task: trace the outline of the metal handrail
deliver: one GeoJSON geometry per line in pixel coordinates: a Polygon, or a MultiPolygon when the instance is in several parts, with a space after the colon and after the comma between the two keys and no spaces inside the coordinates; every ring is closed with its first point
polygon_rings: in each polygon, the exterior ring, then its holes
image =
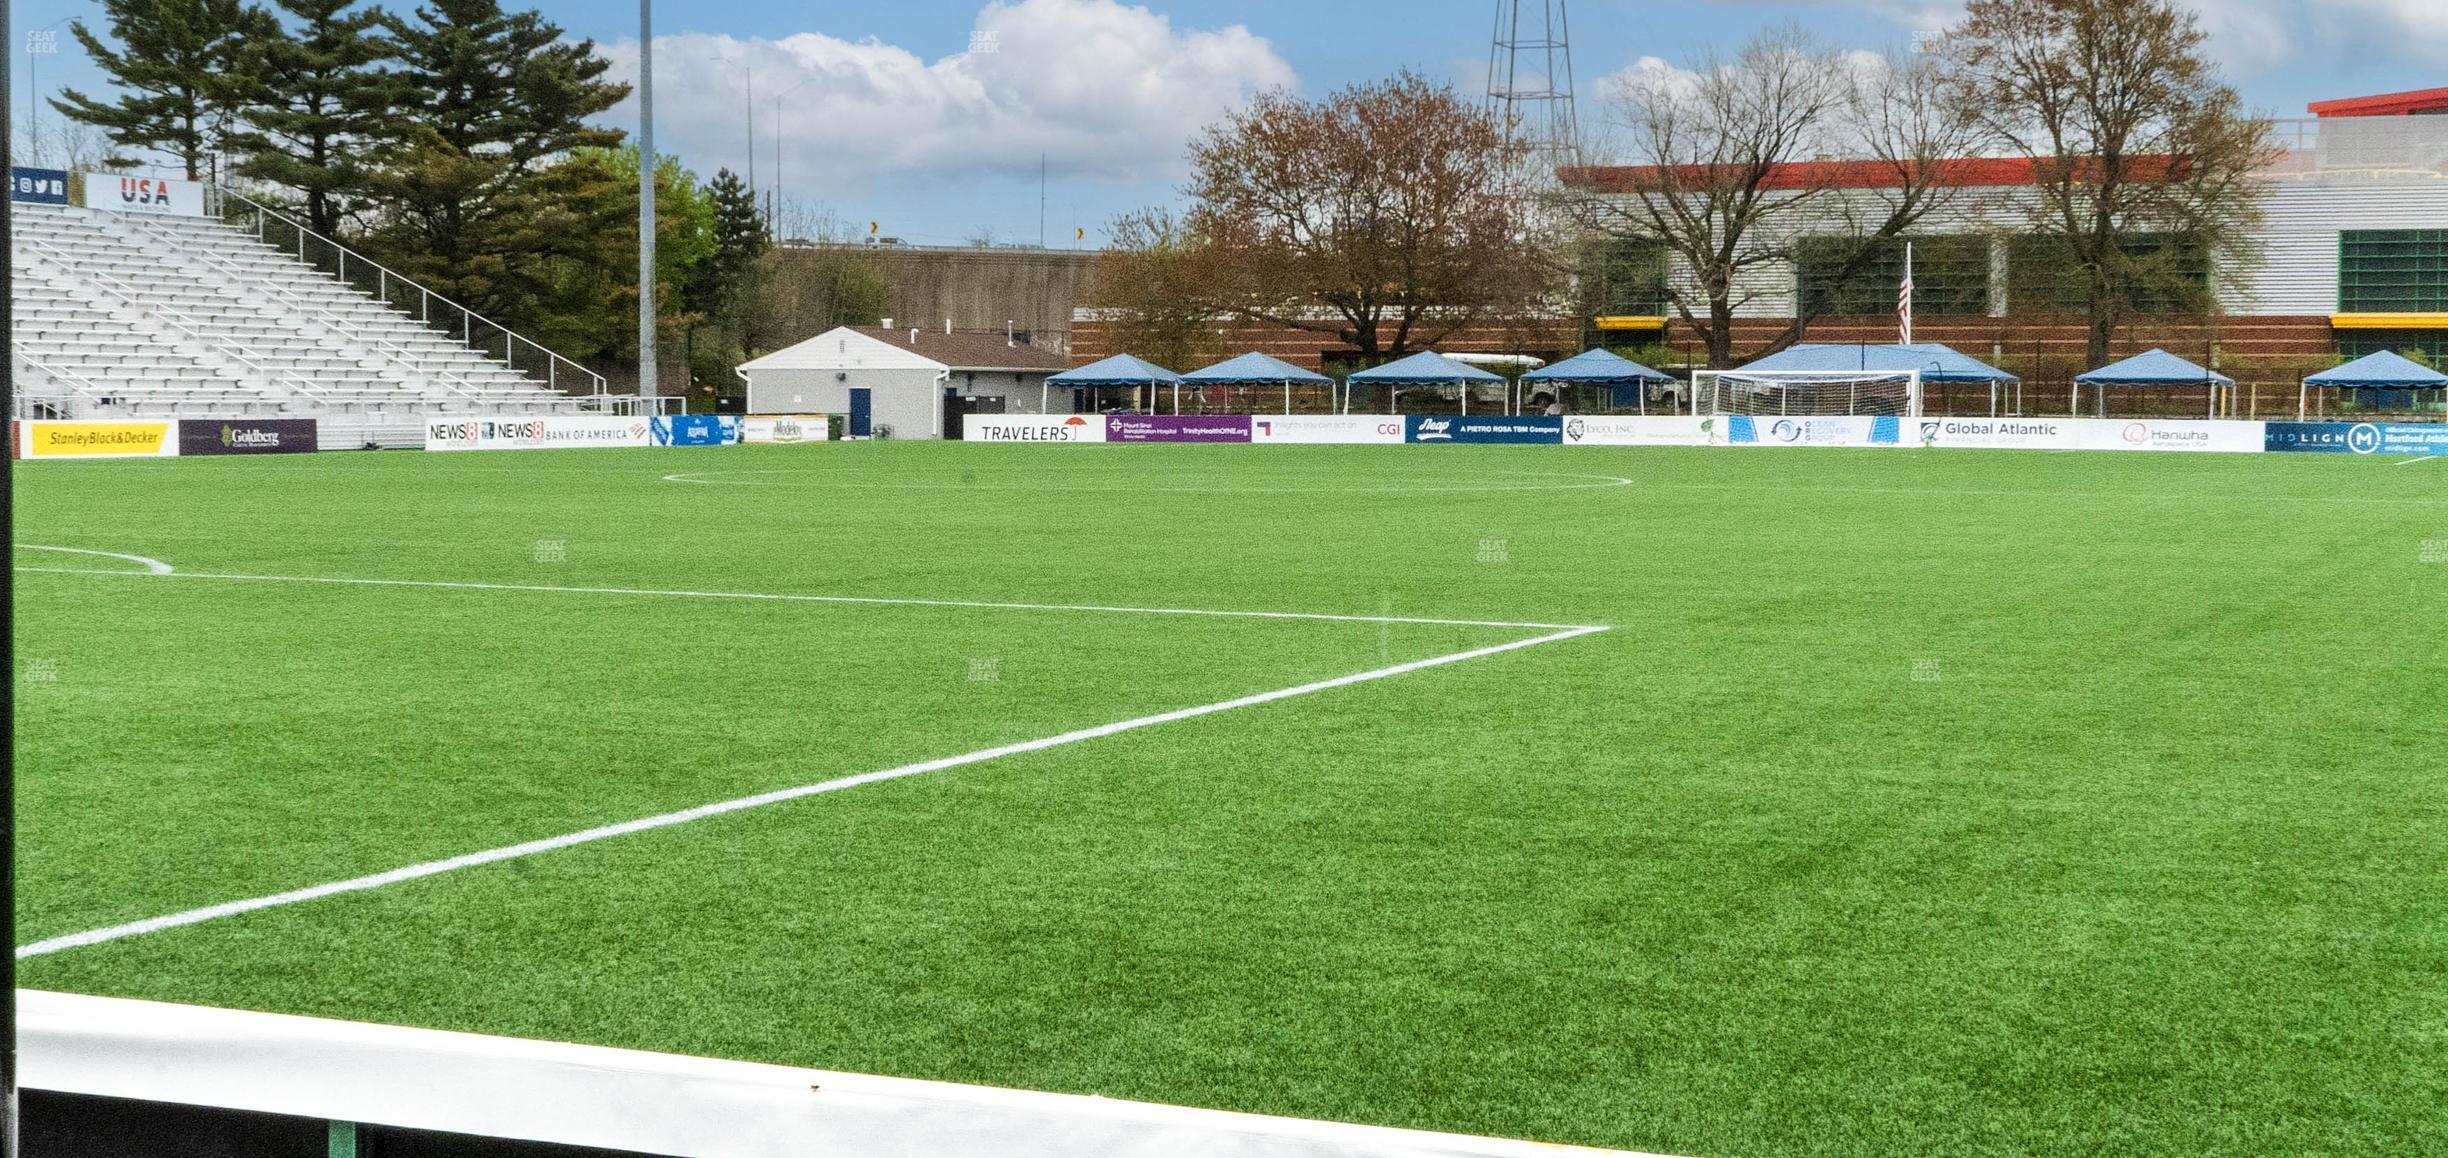
{"type": "Polygon", "coordinates": [[[72,274],[91,280],[125,304],[162,318],[179,330],[217,353],[236,361],[266,381],[285,385],[308,398],[321,401],[321,390],[295,375],[274,370],[260,361],[265,355],[253,347],[228,336],[215,334],[201,328],[184,312],[166,304],[144,300],[134,288],[115,276],[96,269],[79,269],[73,259],[44,243],[28,241],[24,244],[30,251],[47,257],[72,274]]]}
{"type": "MultiPolygon", "coordinates": [[[[107,396],[100,385],[84,375],[55,366],[20,350],[13,353],[16,360],[41,371],[56,384],[66,382],[71,395],[83,398],[97,408],[105,405],[107,396]]],[[[17,417],[26,417],[27,404],[47,401],[48,397],[17,392],[12,395],[17,417]]]]}
{"type": "Polygon", "coordinates": [[[265,236],[264,222],[267,217],[281,221],[297,232],[299,261],[313,265],[306,253],[305,238],[312,237],[330,247],[338,254],[336,279],[346,284],[349,258],[377,271],[377,301],[390,306],[389,279],[396,279],[419,294],[418,321],[432,327],[432,304],[437,301],[462,315],[461,339],[473,349],[475,345],[474,326],[480,323],[503,335],[505,364],[516,370],[514,351],[521,342],[547,358],[547,387],[558,391],[558,372],[564,364],[591,383],[593,396],[606,395],[605,377],[512,330],[476,313],[473,309],[436,292],[269,207],[235,190],[219,189],[218,194],[223,214],[227,213],[232,199],[256,211],[254,235],[261,244],[272,244],[265,236]]]}
{"type": "MultiPolygon", "coordinates": [[[[181,249],[182,256],[214,265],[232,278],[269,293],[289,307],[323,322],[349,339],[372,347],[376,352],[400,364],[409,376],[439,380],[439,386],[473,403],[485,403],[484,395],[463,377],[445,369],[432,369],[409,347],[369,331],[343,315],[337,314],[270,278],[258,276],[236,262],[207,249],[181,249]]],[[[167,239],[167,235],[149,222],[139,226],[157,239],[167,239]]]]}

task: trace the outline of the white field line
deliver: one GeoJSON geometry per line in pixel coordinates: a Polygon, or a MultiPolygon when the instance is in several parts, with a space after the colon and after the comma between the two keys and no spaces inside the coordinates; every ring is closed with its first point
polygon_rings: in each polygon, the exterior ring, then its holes
{"type": "Polygon", "coordinates": [[[250,581],[859,604],[1428,625],[1542,630],[1547,634],[1422,659],[1242,697],[1154,714],[1031,740],[686,809],[390,870],[385,872],[60,936],[16,948],[20,960],[345,893],[356,892],[879,782],[974,764],[1335,689],[1607,631],[1605,626],[1306,613],[1145,608],[709,592],[177,572],[162,562],[135,555],[20,544],[21,548],[107,556],[145,564],[147,571],[17,567],[24,572],[250,581]]]}
{"type": "MultiPolygon", "coordinates": [[[[649,597],[998,610],[1336,622],[1531,630],[1561,630],[1588,626],[1568,624],[1273,611],[1021,603],[912,598],[539,585],[422,580],[215,573],[168,570],[167,565],[133,556],[115,556],[166,568],[160,571],[144,572],[110,569],[16,566],[16,572],[204,580],[649,597]]],[[[74,550],[18,544],[21,549],[74,550]]]]}
{"type": "MultiPolygon", "coordinates": [[[[175,572],[172,566],[159,560],[137,555],[87,549],[26,544],[13,544],[18,549],[47,551],[118,559],[141,564],[153,575],[168,575],[175,572]]],[[[119,574],[126,572],[110,571],[98,571],[97,573],[119,574]]]]}
{"type": "Polygon", "coordinates": [[[720,802],[395,869],[380,873],[50,938],[19,947],[15,956],[20,960],[346,893],[364,891],[418,879],[832,792],[1029,753],[1242,708],[1246,708],[1606,631],[1606,626],[1584,626],[1520,640],[1457,652],[1295,686],[1091,727],[1042,738],[720,802]]]}
{"type": "Polygon", "coordinates": [[[2448,459],[2448,455],[2428,455],[2399,461],[2392,465],[2399,466],[2410,465],[2414,463],[2444,459],[2448,459]]]}

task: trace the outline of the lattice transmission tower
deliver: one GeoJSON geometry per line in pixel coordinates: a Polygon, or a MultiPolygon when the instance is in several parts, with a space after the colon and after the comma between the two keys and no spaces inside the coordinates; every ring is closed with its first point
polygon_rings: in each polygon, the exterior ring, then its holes
{"type": "Polygon", "coordinates": [[[1507,121],[1544,173],[1581,163],[1565,0],[1498,0],[1489,63],[1488,97],[1492,111],[1507,121]]]}

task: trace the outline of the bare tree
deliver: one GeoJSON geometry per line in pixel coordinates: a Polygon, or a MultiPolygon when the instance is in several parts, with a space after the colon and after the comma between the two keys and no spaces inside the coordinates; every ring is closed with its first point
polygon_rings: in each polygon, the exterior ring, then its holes
{"type": "Polygon", "coordinates": [[[1513,145],[1494,116],[1446,87],[1405,71],[1383,82],[1345,88],[1315,103],[1281,92],[1262,95],[1246,110],[1207,130],[1191,147],[1193,204],[1183,224],[1207,246],[1211,308],[1239,317],[1334,336],[1370,360],[1420,350],[1465,327],[1532,311],[1544,300],[1548,284],[1532,238],[1534,199],[1513,145]]]}
{"type": "Polygon", "coordinates": [[[1122,215],[1108,229],[1113,245],[1098,259],[1089,299],[1111,326],[1117,348],[1149,358],[1160,365],[1188,368],[1220,354],[1215,323],[1224,316],[1216,311],[1205,244],[1166,209],[1149,209],[1122,215]]]}
{"type": "Polygon", "coordinates": [[[1782,295],[1804,239],[1837,239],[1842,247],[1820,256],[1825,274],[1841,280],[1868,270],[1897,239],[1965,193],[1954,163],[1979,144],[1976,120],[1950,94],[1935,61],[1921,55],[1832,54],[1798,29],[1785,28],[1756,37],[1730,59],[1708,53],[1690,73],[1659,69],[1633,78],[1614,97],[1617,147],[1597,146],[1625,164],[1574,173],[1577,216],[1599,238],[1640,240],[1662,247],[1674,269],[1664,288],[1670,311],[1702,338],[1710,365],[1720,368],[1792,345],[1815,317],[1812,303],[1797,293],[1792,322],[1763,347],[1736,355],[1734,326],[1741,309],[1761,296],[1782,295]],[[1809,164],[1842,156],[1849,165],[1809,164]]]}
{"type": "Polygon", "coordinates": [[[2087,364],[2105,363],[2114,333],[2147,295],[2209,313],[2218,305],[2208,269],[2251,260],[2250,238],[2266,188],[2260,174],[2273,158],[2269,121],[2249,116],[2204,51],[2206,37],[2194,15],[2165,0],[1973,0],[1962,23],[1950,30],[1946,49],[1959,77],[1958,100],[2033,168],[2027,216],[2031,229],[2054,242],[2067,276],[2078,279],[2088,323],[2087,364]]]}

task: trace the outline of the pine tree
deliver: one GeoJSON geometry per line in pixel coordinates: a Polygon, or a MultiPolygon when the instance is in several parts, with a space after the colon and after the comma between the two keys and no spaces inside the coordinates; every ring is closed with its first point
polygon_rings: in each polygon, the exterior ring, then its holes
{"type": "Polygon", "coordinates": [[[386,225],[371,242],[408,272],[514,327],[530,320],[549,291],[549,255],[583,250],[586,239],[568,236],[569,207],[557,207],[537,179],[548,163],[577,149],[616,145],[624,134],[585,123],[627,96],[628,85],[600,80],[610,66],[590,41],[564,42],[562,30],[532,11],[505,14],[497,0],[435,0],[409,17],[385,16],[402,98],[392,122],[396,135],[368,188],[384,204],[386,225]]]}
{"type": "MultiPolygon", "coordinates": [[[[179,157],[190,181],[204,176],[207,159],[218,153],[248,86],[242,45],[250,37],[264,34],[272,22],[266,13],[235,0],[102,0],[115,48],[93,33],[82,19],[70,24],[74,37],[121,93],[115,101],[97,100],[71,88],[50,102],[64,115],[100,128],[115,146],[164,152],[179,157]]],[[[134,165],[132,159],[115,155],[112,165],[134,165]]]]}
{"type": "Polygon", "coordinates": [[[230,146],[242,155],[235,170],[241,175],[297,190],[308,226],[328,237],[337,237],[350,195],[363,190],[368,176],[367,156],[398,98],[398,87],[378,66],[390,53],[390,43],[378,33],[384,18],[379,9],[350,10],[358,0],[274,0],[297,24],[294,32],[275,23],[265,34],[249,40],[241,52],[249,82],[245,114],[251,128],[233,136],[230,146]]]}
{"type": "Polygon", "coordinates": [[[717,250],[714,263],[725,277],[735,278],[752,264],[770,244],[770,236],[752,190],[730,169],[720,169],[708,189],[715,205],[717,250]]]}

